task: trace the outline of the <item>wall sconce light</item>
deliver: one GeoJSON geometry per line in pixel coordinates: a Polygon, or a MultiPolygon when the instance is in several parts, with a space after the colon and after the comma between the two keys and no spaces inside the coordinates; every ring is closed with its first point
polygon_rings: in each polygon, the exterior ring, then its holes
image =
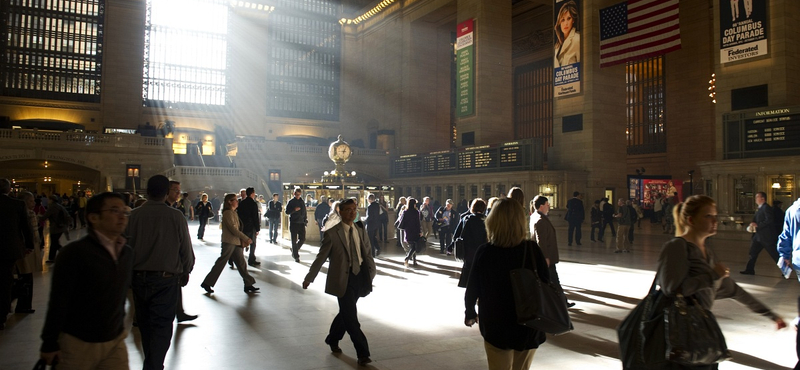
{"type": "Polygon", "coordinates": [[[44,165],[45,168],[48,168],[49,166],[49,165],[48,161],[45,161],[43,165],[44,165]]]}
{"type": "Polygon", "coordinates": [[[774,189],[780,189],[781,187],[780,180],[782,176],[782,174],[779,174],[778,178],[773,183],[771,187],[774,189]]]}

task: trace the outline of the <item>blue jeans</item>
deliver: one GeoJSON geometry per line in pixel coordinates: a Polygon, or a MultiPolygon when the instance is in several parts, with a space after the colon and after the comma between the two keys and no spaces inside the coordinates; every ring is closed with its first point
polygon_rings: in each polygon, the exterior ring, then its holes
{"type": "Polygon", "coordinates": [[[277,241],[278,232],[278,228],[280,225],[279,219],[269,219],[269,236],[271,241],[277,241]]]}
{"type": "Polygon", "coordinates": [[[162,370],[165,357],[170,346],[173,333],[173,322],[175,317],[178,295],[180,289],[178,275],[166,276],[152,272],[134,271],[132,285],[137,323],[141,334],[142,348],[144,355],[143,370],[162,370]]]}

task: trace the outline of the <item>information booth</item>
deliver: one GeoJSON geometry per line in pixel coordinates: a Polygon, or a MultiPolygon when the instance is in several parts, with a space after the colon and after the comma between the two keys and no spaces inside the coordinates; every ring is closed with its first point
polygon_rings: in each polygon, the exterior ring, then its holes
{"type": "MultiPolygon", "coordinates": [[[[306,202],[308,221],[306,232],[306,242],[320,242],[319,229],[314,216],[318,202],[322,199],[328,199],[341,200],[351,198],[356,199],[358,206],[358,216],[362,219],[366,217],[366,210],[369,194],[375,194],[378,199],[383,199],[390,210],[389,215],[389,223],[393,225],[395,216],[394,208],[395,202],[394,187],[387,185],[367,185],[356,183],[344,183],[339,184],[327,183],[284,183],[282,200],[284,211],[281,216],[281,228],[285,239],[290,239],[289,226],[289,216],[284,212],[289,200],[293,198],[295,189],[300,189],[302,193],[301,199],[306,200],[310,198],[311,202],[306,202]]],[[[394,235],[392,226],[390,235],[394,235]]]]}

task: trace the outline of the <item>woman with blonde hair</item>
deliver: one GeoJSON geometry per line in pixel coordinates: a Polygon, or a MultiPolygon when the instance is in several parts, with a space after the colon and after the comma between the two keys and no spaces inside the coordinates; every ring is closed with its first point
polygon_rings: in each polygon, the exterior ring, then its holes
{"type": "Polygon", "coordinates": [[[561,67],[571,64],[580,62],[580,19],[577,7],[576,1],[569,1],[563,4],[559,11],[554,28],[556,36],[554,62],[554,67],[561,67]]]}
{"type": "MultiPolygon", "coordinates": [[[[673,213],[675,229],[675,238],[665,243],[658,261],[657,280],[662,292],[669,297],[674,297],[679,293],[686,297],[691,297],[706,310],[711,310],[715,300],[727,298],[735,299],[756,313],[768,317],[775,322],[778,329],[786,327],[786,323],[766,306],[744,290],[730,276],[730,270],[722,263],[718,261],[716,255],[706,242],[707,238],[716,234],[718,221],[716,204],[712,198],[702,195],[694,195],[673,207],[673,213]]],[[[705,366],[691,368],[693,369],[717,369],[717,363],[705,366]]],[[[677,364],[673,364],[673,368],[684,368],[677,364]]]]}
{"type": "Polygon", "coordinates": [[[521,370],[529,369],[536,349],[546,340],[545,333],[517,323],[515,304],[511,286],[510,271],[523,267],[537,271],[539,278],[547,283],[549,279],[548,268],[539,246],[534,241],[527,241],[528,229],[525,209],[514,199],[503,199],[496,202],[492,211],[485,220],[488,242],[477,249],[468,279],[465,296],[465,325],[470,326],[477,322],[485,341],[484,345],[490,370],[503,369],[521,370]],[[476,301],[479,306],[480,319],[475,309],[476,301]]]}
{"type": "Polygon", "coordinates": [[[255,279],[249,275],[243,253],[244,247],[249,246],[253,241],[241,231],[242,226],[236,210],[239,202],[236,194],[225,194],[223,205],[221,228],[222,228],[222,239],[221,254],[208,274],[200,286],[209,294],[215,292],[212,288],[216,283],[227,261],[232,258],[244,283],[244,293],[257,292],[260,288],[254,287],[255,279]]]}

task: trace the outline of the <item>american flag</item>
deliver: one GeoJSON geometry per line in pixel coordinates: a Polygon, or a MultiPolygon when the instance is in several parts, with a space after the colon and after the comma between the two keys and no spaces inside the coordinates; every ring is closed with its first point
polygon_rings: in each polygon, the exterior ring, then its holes
{"type": "Polygon", "coordinates": [[[679,0],[631,0],[600,10],[600,67],[605,67],[667,53],[681,48],[679,21],[679,0]]]}

